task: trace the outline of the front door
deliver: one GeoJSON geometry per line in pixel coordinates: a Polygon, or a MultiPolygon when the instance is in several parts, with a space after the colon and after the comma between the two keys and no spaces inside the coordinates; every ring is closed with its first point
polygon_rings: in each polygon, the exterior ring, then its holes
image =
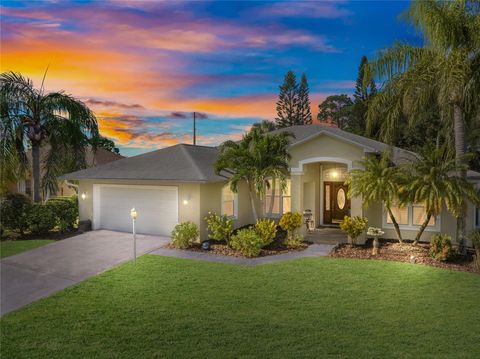
{"type": "Polygon", "coordinates": [[[324,182],[324,224],[338,224],[346,215],[350,215],[350,201],[347,196],[348,187],[342,182],[324,182]]]}

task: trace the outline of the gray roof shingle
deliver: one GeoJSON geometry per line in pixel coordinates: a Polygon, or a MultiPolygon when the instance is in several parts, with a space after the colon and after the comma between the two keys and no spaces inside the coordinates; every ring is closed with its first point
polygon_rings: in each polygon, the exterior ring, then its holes
{"type": "Polygon", "coordinates": [[[106,164],[70,173],[60,178],[70,180],[93,179],[121,179],[144,180],[157,180],[191,182],[215,182],[225,180],[225,178],[215,174],[213,166],[218,154],[218,150],[214,147],[196,146],[184,144],[180,144],[150,152],[136,156],[122,159],[106,164]]]}

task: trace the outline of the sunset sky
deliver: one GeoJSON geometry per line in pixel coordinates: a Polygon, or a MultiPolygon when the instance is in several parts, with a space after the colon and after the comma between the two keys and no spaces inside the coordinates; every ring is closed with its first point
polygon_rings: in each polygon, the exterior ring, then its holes
{"type": "Polygon", "coordinates": [[[47,66],[46,89],[52,91],[62,89],[87,103],[97,114],[101,133],[115,141],[123,154],[129,156],[181,142],[191,142],[191,111],[207,113],[207,118],[198,121],[198,144],[216,145],[228,138],[237,139],[252,123],[265,119],[274,120],[278,88],[286,71],[293,70],[299,75],[307,73],[310,85],[313,114],[323,98],[334,93],[352,93],[361,55],[373,56],[377,50],[387,47],[397,40],[418,44],[420,40],[411,28],[397,18],[409,2],[378,1],[298,2],[205,2],[125,0],[83,1],[36,1],[14,2],[1,0],[1,71],[17,71],[33,79],[38,87],[47,66]]]}

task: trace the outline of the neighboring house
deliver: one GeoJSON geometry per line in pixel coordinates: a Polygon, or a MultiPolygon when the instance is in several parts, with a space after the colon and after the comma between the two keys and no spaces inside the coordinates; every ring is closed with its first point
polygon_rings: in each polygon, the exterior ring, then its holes
{"type": "MultiPolygon", "coordinates": [[[[86,151],[86,159],[87,167],[93,167],[99,165],[101,165],[124,158],[124,156],[101,148],[98,148],[95,152],[89,147],[86,151]]],[[[29,196],[33,196],[33,180],[30,173],[29,173],[26,178],[10,184],[8,186],[8,191],[11,192],[23,193],[29,196]]],[[[57,196],[70,196],[76,193],[75,185],[69,183],[61,179],[58,183],[59,191],[55,194],[50,194],[50,197],[57,196]]],[[[30,164],[32,159],[31,151],[27,151],[27,157],[30,164]]],[[[43,163],[43,158],[45,155],[45,151],[41,151],[41,160],[43,163]]]]}
{"type": "MultiPolygon", "coordinates": [[[[81,220],[92,220],[93,228],[126,231],[131,231],[130,208],[135,207],[138,213],[136,228],[139,233],[168,235],[178,222],[191,221],[199,225],[202,239],[207,239],[207,230],[204,218],[210,210],[234,217],[236,227],[251,223],[253,219],[247,186],[244,182],[234,195],[226,184],[226,177],[215,175],[213,167],[218,155],[218,148],[180,144],[174,146],[68,174],[63,178],[79,182],[79,204],[81,220]]],[[[359,162],[367,155],[380,154],[390,149],[386,144],[334,128],[320,125],[307,125],[288,128],[295,136],[290,145],[291,159],[290,163],[291,171],[286,190],[275,194],[274,214],[278,217],[285,212],[311,210],[317,226],[336,226],[345,215],[362,216],[369,218],[369,225],[384,228],[386,237],[395,238],[393,227],[382,203],[377,203],[364,210],[360,196],[348,200],[344,180],[348,171],[359,166],[359,162]]],[[[405,238],[413,239],[425,216],[424,207],[418,203],[402,208],[393,208],[405,238]]],[[[444,209],[440,217],[432,219],[421,240],[428,240],[431,234],[442,232],[455,237],[456,219],[444,209]]],[[[479,211],[469,204],[467,215],[467,231],[480,226],[479,211]]],[[[392,148],[393,161],[399,163],[415,154],[398,148],[392,148]]],[[[480,173],[468,171],[469,180],[480,184],[480,173]]],[[[269,196],[265,202],[269,204],[269,196]]]]}

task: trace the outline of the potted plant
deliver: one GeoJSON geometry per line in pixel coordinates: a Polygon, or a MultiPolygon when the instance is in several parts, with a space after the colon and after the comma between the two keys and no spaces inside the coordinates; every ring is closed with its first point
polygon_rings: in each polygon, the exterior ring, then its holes
{"type": "Polygon", "coordinates": [[[380,228],[374,227],[369,227],[367,231],[367,235],[371,237],[373,237],[373,244],[372,255],[377,255],[378,253],[379,243],[378,239],[385,233],[380,228]]]}
{"type": "Polygon", "coordinates": [[[368,219],[361,217],[357,216],[353,217],[345,216],[343,220],[340,222],[340,226],[341,230],[347,234],[348,238],[348,243],[351,245],[357,245],[357,239],[363,232],[366,228],[368,224],[368,219]]]}

